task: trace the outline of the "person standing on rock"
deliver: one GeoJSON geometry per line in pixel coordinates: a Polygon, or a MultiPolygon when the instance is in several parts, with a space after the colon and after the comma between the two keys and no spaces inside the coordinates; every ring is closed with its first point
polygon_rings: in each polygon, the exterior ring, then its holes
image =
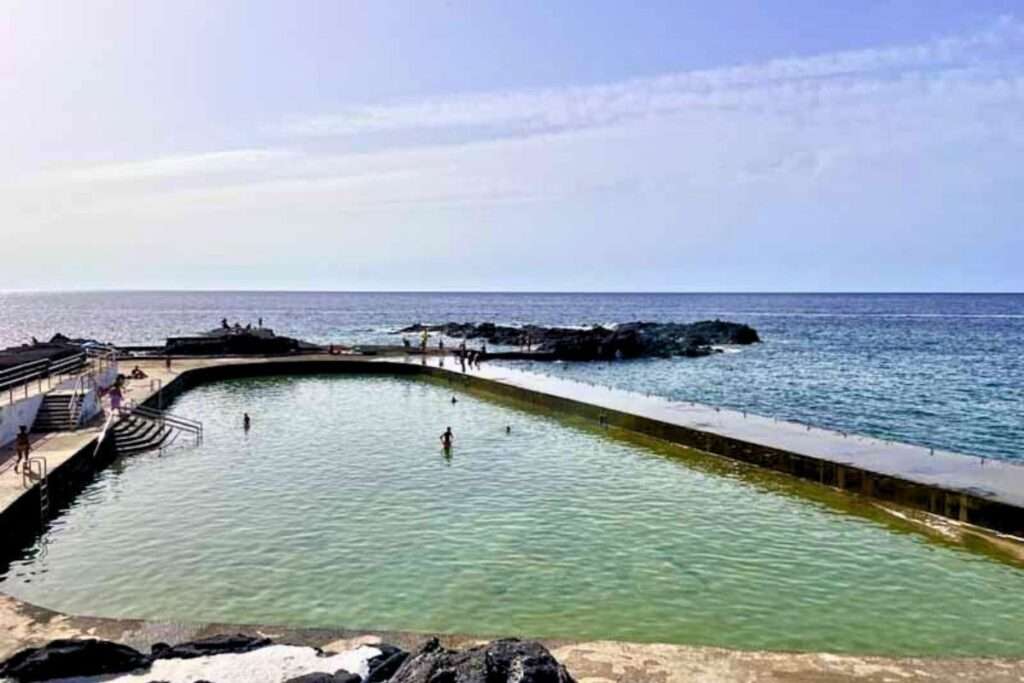
{"type": "Polygon", "coordinates": [[[14,469],[15,474],[19,472],[19,467],[24,459],[24,466],[27,470],[29,456],[31,449],[31,445],[26,425],[21,425],[16,436],[16,459],[14,469]]]}

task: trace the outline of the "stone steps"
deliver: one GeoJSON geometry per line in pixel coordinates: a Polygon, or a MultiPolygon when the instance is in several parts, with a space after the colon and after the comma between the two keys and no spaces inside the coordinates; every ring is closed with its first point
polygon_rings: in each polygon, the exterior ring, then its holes
{"type": "Polygon", "coordinates": [[[147,418],[136,415],[132,415],[119,421],[114,427],[112,432],[115,445],[119,454],[124,455],[135,454],[158,449],[168,444],[175,435],[174,430],[169,426],[147,418]]]}
{"type": "Polygon", "coordinates": [[[53,392],[45,395],[32,426],[32,431],[38,433],[69,431],[76,429],[81,411],[83,397],[80,393],[72,399],[71,393],[53,392]]]}

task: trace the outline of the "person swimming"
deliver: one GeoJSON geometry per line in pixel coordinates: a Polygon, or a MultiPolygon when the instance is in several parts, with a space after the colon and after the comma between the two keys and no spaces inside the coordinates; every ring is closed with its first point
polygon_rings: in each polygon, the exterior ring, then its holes
{"type": "Polygon", "coordinates": [[[454,439],[454,435],[450,426],[448,426],[445,431],[440,437],[441,443],[444,449],[447,450],[451,449],[454,439]]]}

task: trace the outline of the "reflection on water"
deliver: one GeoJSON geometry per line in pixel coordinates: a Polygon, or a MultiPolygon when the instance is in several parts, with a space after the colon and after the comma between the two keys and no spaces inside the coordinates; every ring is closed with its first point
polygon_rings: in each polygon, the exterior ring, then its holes
{"type": "Polygon", "coordinates": [[[407,379],[305,377],[232,381],[201,387],[181,396],[173,410],[205,421],[204,445],[128,459],[101,474],[46,534],[46,556],[31,553],[11,567],[0,588],[30,601],[75,613],[178,619],[695,643],[744,648],[935,654],[1024,655],[1024,571],[965,550],[949,547],[822,502],[830,497],[812,486],[712,457],[624,438],[605,428],[564,421],[460,393],[454,403],[447,384],[407,379]],[[448,453],[438,445],[438,435],[450,424],[457,440],[448,453]],[[242,432],[241,415],[252,415],[252,431],[242,432]],[[795,494],[816,489],[819,500],[795,494]]]}

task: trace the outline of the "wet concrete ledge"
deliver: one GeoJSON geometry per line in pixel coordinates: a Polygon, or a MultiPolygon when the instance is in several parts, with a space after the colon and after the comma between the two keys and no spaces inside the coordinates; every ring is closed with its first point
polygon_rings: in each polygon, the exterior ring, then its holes
{"type": "MultiPolygon", "coordinates": [[[[543,639],[543,643],[580,683],[691,683],[695,681],[762,683],[858,682],[964,680],[1003,683],[1024,681],[1024,660],[997,658],[962,658],[886,657],[816,653],[741,651],[684,645],[543,639]]],[[[278,643],[317,647],[329,652],[341,652],[361,644],[390,643],[411,651],[425,641],[428,635],[408,632],[203,623],[186,623],[71,616],[0,595],[0,661],[22,648],[40,646],[54,639],[90,637],[116,641],[146,652],[156,642],[179,642],[218,634],[235,633],[271,638],[278,643]]],[[[490,636],[442,635],[440,639],[447,648],[461,648],[491,640],[490,636]]]]}

